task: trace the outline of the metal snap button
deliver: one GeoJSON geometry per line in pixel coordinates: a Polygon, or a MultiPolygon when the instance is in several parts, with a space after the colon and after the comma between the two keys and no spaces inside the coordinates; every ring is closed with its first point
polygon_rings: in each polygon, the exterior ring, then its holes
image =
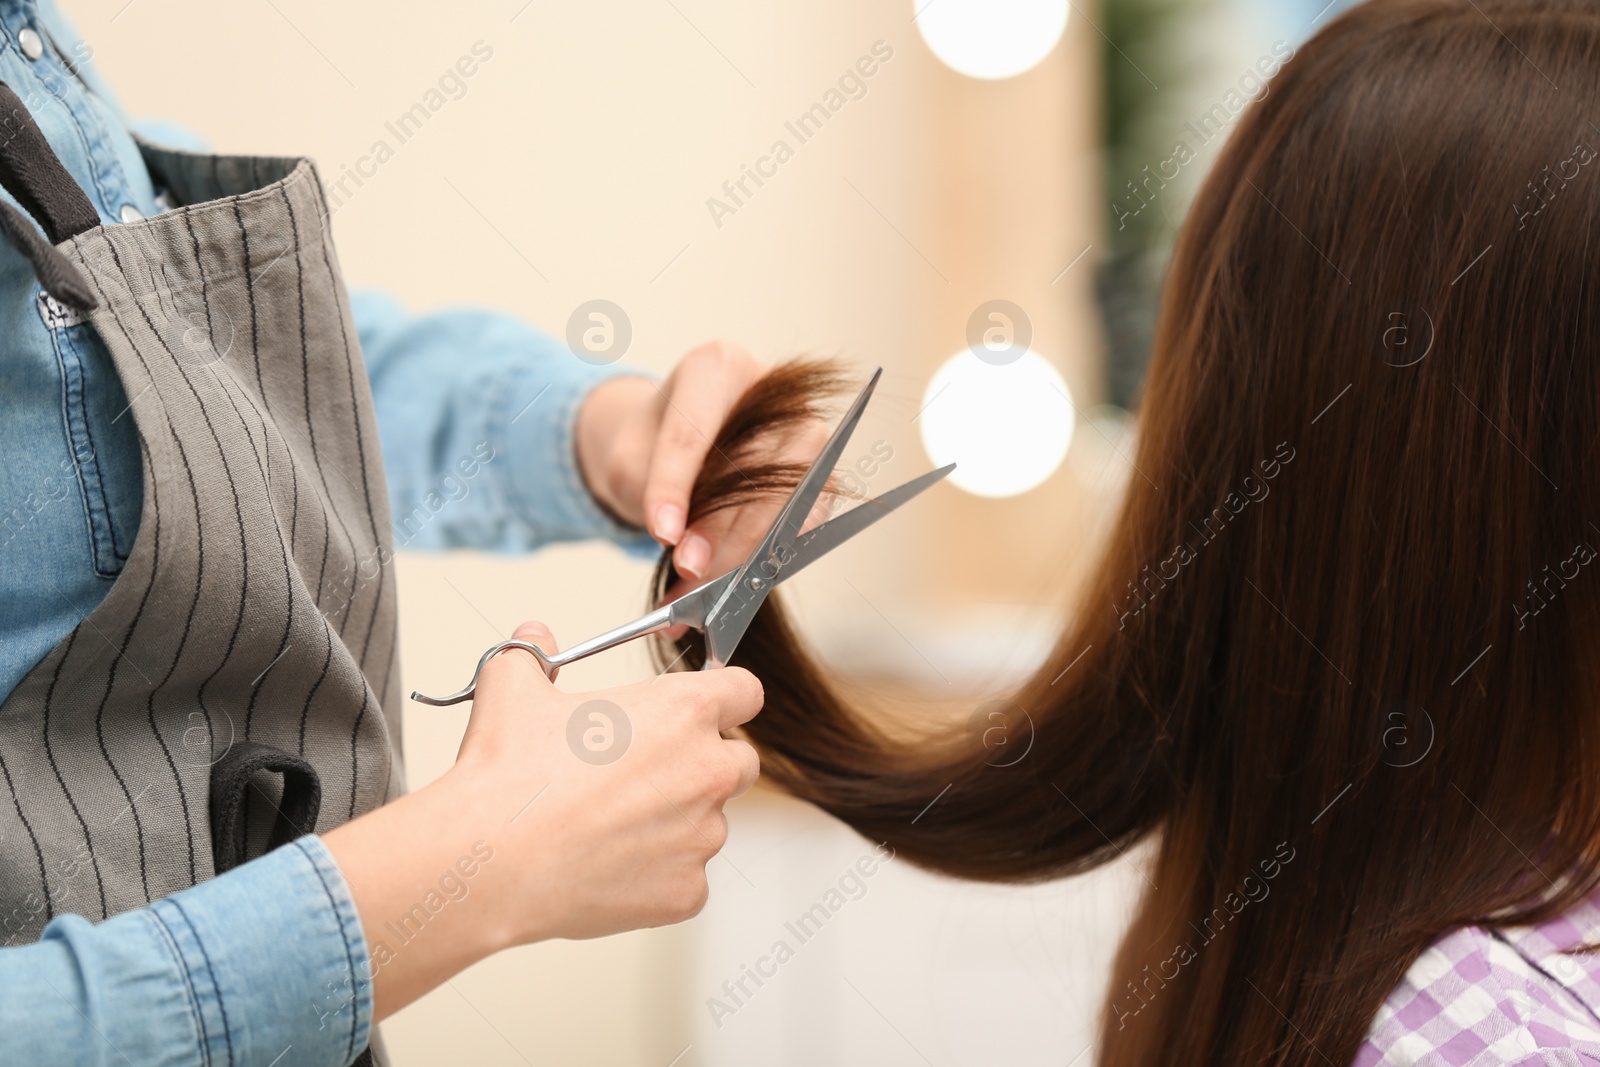
{"type": "Polygon", "coordinates": [[[42,38],[32,27],[24,27],[18,34],[18,42],[23,53],[28,60],[38,60],[42,55],[44,50],[42,38]]]}
{"type": "Polygon", "coordinates": [[[121,221],[126,224],[139,221],[144,218],[141,212],[131,204],[124,204],[121,208],[119,214],[121,221]]]}

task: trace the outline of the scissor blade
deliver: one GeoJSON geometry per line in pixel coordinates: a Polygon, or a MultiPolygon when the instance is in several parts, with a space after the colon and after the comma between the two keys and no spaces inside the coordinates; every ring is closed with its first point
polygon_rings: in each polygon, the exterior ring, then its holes
{"type": "Polygon", "coordinates": [[[735,573],[732,581],[708,612],[705,627],[707,646],[706,667],[725,666],[793,551],[793,544],[835,468],[882,374],[881,367],[876,369],[804,476],[761,541],[735,573]]]}
{"type": "Polygon", "coordinates": [[[864,501],[849,511],[800,536],[794,543],[795,557],[784,566],[774,584],[781,584],[802,569],[869,527],[944,478],[955,469],[956,464],[951,463],[912,480],[869,500],[864,501]]]}
{"type": "Polygon", "coordinates": [[[749,562],[756,563],[765,559],[776,544],[790,545],[800,534],[801,529],[828,482],[882,374],[882,368],[877,368],[796,488],[763,543],[751,557],[749,562]]]}

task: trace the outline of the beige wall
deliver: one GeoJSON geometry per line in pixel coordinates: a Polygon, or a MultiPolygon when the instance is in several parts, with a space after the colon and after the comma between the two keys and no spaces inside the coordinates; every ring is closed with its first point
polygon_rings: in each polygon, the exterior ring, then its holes
{"type": "MultiPolygon", "coordinates": [[[[183,121],[223,150],[311,154],[333,181],[384,138],[396,152],[359,188],[347,183],[334,228],[351,283],[389,288],[418,310],[462,302],[509,308],[558,333],[576,304],[600,296],[624,306],[636,329],[630,360],[663,372],[684,349],[717,335],[738,339],[769,360],[807,351],[887,368],[879,402],[857,441],[893,443],[884,488],[927,468],[912,421],[932,369],[961,347],[970,311],[993,296],[1014,300],[1031,314],[1038,349],[1062,371],[1085,412],[1099,398],[1099,343],[1090,309],[1093,252],[1062,277],[1060,271],[1098,237],[1093,80],[1099,37],[1075,14],[1062,46],[1035,72],[1005,83],[978,83],[945,70],[921,44],[906,0],[834,0],[778,5],[711,0],[504,0],[490,4],[68,0],[66,5],[131,112],[183,121]],[[737,213],[716,227],[705,203],[881,39],[895,54],[848,105],[737,213]],[[405,145],[385,129],[481,40],[494,54],[405,145]]],[[[749,1062],[774,1040],[813,1040],[837,1062],[919,1062],[829,975],[853,958],[892,1001],[895,982],[945,967],[953,982],[901,1009],[916,1043],[946,1050],[934,1062],[966,1062],[992,1024],[972,990],[1040,1007],[1041,1027],[1016,1034],[1007,1063],[1052,1062],[1085,1026],[1116,905],[1061,886],[1006,896],[899,872],[787,988],[774,990],[739,1030],[707,1032],[702,1001],[751,936],[860,847],[853,837],[793,803],[760,794],[738,805],[728,860],[713,863],[714,903],[694,924],[594,943],[542,945],[484,963],[397,1017],[388,1028],[398,1062],[641,1064],[749,1062]],[[1046,958],[1021,963],[986,922],[1026,907],[1046,958]],[[962,916],[958,938],[918,938],[925,916],[962,916]]],[[[1083,427],[1069,463],[1045,486],[1011,501],[984,501],[945,487],[797,582],[796,597],[812,638],[846,665],[932,682],[930,659],[961,681],[1048,638],[1063,583],[1120,478],[1093,431],[1083,427]]],[[[534,616],[568,642],[625,619],[642,607],[646,569],[603,546],[564,546],[525,560],[404,557],[400,563],[405,688],[455,689],[485,645],[534,616]]],[[[452,760],[465,712],[405,708],[412,782],[433,778],[452,760]]],[[[570,669],[563,683],[582,689],[640,676],[647,664],[633,648],[570,669]]]]}

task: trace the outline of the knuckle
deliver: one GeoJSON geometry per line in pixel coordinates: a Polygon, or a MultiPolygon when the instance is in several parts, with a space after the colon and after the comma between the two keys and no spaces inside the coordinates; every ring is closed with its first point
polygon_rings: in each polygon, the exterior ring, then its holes
{"type": "Polygon", "coordinates": [[[738,789],[743,777],[742,767],[736,759],[724,759],[718,761],[708,775],[708,784],[711,795],[720,802],[730,796],[738,789]]]}
{"type": "Polygon", "coordinates": [[[714,855],[722,850],[729,836],[729,827],[727,819],[722,813],[718,812],[715,817],[709,820],[703,831],[709,846],[710,855],[714,855]]]}
{"type": "Polygon", "coordinates": [[[665,421],[661,427],[660,436],[662,442],[671,448],[683,450],[690,449],[703,440],[700,433],[686,417],[681,416],[665,421]]]}
{"type": "Polygon", "coordinates": [[[690,875],[675,889],[669,907],[674,921],[679,922],[694,918],[701,913],[709,899],[709,883],[703,869],[698,869],[690,875]]]}
{"type": "Polygon", "coordinates": [[[747,741],[740,739],[730,739],[728,743],[735,754],[735,760],[743,776],[748,776],[751,781],[759,777],[761,772],[761,762],[758,750],[747,741]]]}

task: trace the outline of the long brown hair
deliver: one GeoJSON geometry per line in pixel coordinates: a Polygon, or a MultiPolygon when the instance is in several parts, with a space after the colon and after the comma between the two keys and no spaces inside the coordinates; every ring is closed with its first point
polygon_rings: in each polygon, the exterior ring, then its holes
{"type": "MultiPolygon", "coordinates": [[[[772,600],[735,657],[767,682],[767,707],[748,727],[772,779],[919,864],[965,878],[1017,882],[1085,871],[1151,839],[1142,898],[1117,960],[1097,1051],[1101,1065],[1350,1063],[1382,1001],[1429,942],[1458,924],[1532,922],[1568,908],[1600,879],[1600,373],[1600,76],[1600,17],[1593,4],[1552,0],[1373,0],[1330,23],[1291,60],[1241,122],[1194,203],[1171,264],[1140,424],[1133,477],[1096,578],[1050,658],[1000,715],[1014,736],[1032,726],[1031,749],[1013,762],[965,727],[907,740],[838,695],[772,600]]],[[[803,417],[830,383],[824,369],[786,367],[755,389],[719,447],[737,459],[759,433],[803,417]]],[[[709,470],[694,501],[697,514],[793,478],[768,469],[750,486],[729,470],[709,470]]]]}

